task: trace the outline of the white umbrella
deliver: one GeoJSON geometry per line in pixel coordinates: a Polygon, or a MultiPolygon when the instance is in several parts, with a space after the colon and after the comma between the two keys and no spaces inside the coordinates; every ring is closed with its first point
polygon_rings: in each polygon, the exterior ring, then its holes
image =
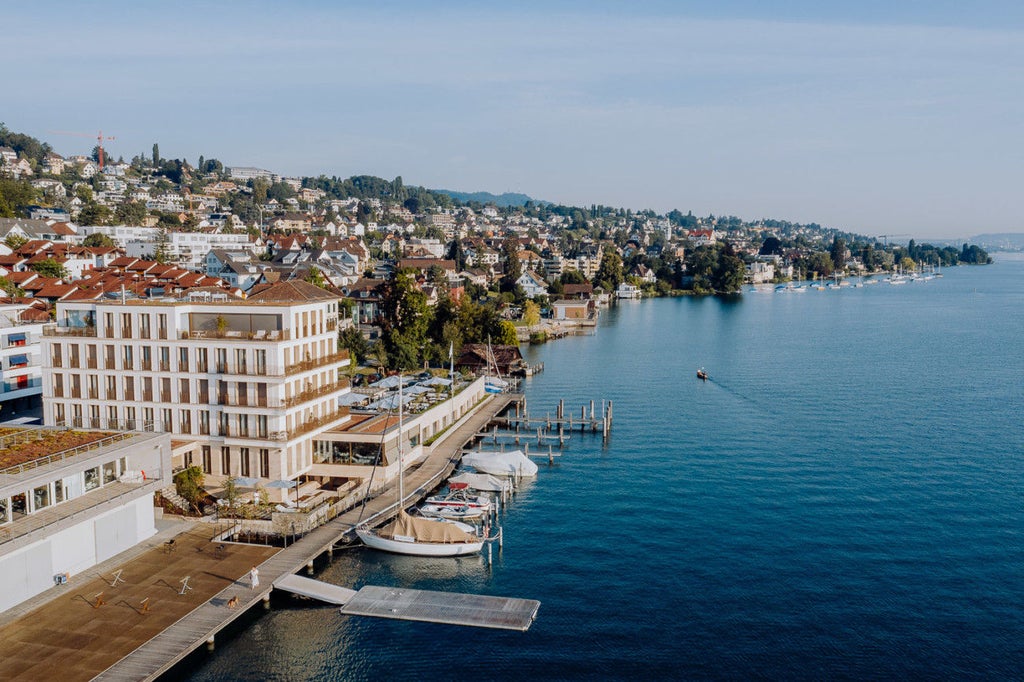
{"type": "Polygon", "coordinates": [[[236,486],[247,487],[253,486],[258,483],[259,479],[251,477],[245,477],[239,476],[231,479],[236,486]]]}
{"type": "Polygon", "coordinates": [[[297,488],[299,482],[292,480],[274,480],[266,484],[265,487],[270,488],[279,488],[284,489],[293,488],[297,488]]]}

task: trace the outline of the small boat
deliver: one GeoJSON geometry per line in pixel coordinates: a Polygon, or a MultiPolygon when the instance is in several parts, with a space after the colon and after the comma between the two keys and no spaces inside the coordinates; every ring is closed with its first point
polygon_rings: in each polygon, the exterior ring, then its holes
{"type": "Polygon", "coordinates": [[[531,477],[536,476],[539,467],[520,450],[506,452],[485,452],[479,451],[466,454],[462,460],[465,465],[473,467],[476,471],[497,476],[531,477]]]}
{"type": "Polygon", "coordinates": [[[426,499],[427,504],[443,507],[465,507],[478,508],[487,511],[491,510],[492,504],[491,500],[488,496],[480,495],[472,495],[467,492],[468,483],[449,483],[450,490],[447,494],[431,496],[426,499]]]}
{"type": "Polygon", "coordinates": [[[446,506],[431,504],[425,504],[418,508],[419,514],[424,517],[434,519],[450,519],[464,521],[479,520],[490,514],[490,508],[463,506],[446,506]]]}
{"type": "Polygon", "coordinates": [[[708,375],[706,371],[702,368],[697,370],[697,378],[701,380],[706,382],[708,379],[708,375]]]}

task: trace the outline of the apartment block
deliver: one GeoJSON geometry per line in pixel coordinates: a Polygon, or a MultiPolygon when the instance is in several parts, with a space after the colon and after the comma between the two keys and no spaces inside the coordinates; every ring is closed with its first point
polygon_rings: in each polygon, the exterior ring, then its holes
{"type": "Polygon", "coordinates": [[[193,295],[186,299],[119,300],[58,303],[55,324],[43,328],[43,423],[49,425],[172,433],[176,466],[200,465],[208,475],[253,477],[264,480],[293,479],[311,470],[314,437],[349,420],[348,409],[339,407],[339,398],[350,389],[343,372],[349,361],[347,353],[337,351],[339,297],[303,281],[275,283],[243,301],[229,300],[224,295],[193,295]]]}

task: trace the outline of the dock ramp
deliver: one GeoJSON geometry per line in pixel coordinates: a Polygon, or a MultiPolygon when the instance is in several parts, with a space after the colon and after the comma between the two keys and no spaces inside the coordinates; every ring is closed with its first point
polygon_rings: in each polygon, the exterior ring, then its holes
{"type": "Polygon", "coordinates": [[[343,614],[378,617],[488,628],[526,631],[535,619],[540,605],[539,601],[526,599],[373,586],[364,586],[340,609],[343,614]]]}
{"type": "Polygon", "coordinates": [[[319,600],[329,604],[342,605],[346,604],[351,598],[357,594],[354,590],[317,580],[294,575],[286,575],[273,582],[274,588],[284,590],[299,595],[319,600]]]}

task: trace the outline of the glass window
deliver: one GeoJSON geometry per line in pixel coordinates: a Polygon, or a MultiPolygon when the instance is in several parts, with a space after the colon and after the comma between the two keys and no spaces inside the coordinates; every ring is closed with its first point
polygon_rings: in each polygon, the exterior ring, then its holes
{"type": "Polygon", "coordinates": [[[107,484],[116,480],[117,476],[117,469],[116,462],[110,462],[103,465],[103,484],[107,484]]]}
{"type": "Polygon", "coordinates": [[[88,491],[96,489],[100,486],[100,474],[99,467],[95,467],[84,471],[85,481],[85,490],[88,491]]]}
{"type": "Polygon", "coordinates": [[[50,505],[50,496],[49,485],[44,485],[34,489],[33,494],[33,510],[40,510],[50,505]]]}
{"type": "Polygon", "coordinates": [[[0,524],[8,523],[9,519],[9,515],[8,510],[9,504],[9,500],[5,498],[6,499],[0,499],[0,524]]]}
{"type": "Polygon", "coordinates": [[[64,501],[65,497],[63,481],[58,479],[58,480],[54,482],[54,503],[58,504],[64,501]]]}

